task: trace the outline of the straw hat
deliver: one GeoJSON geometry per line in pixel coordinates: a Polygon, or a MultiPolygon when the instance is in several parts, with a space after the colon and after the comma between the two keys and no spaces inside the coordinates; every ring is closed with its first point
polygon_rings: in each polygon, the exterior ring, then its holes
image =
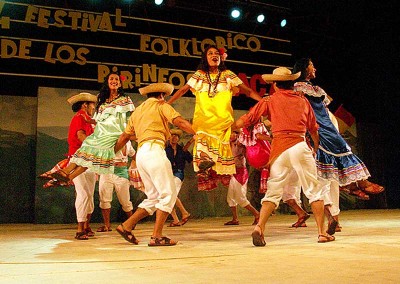
{"type": "Polygon", "coordinates": [[[271,83],[275,81],[293,81],[300,77],[301,72],[295,73],[297,74],[292,74],[292,73],[288,68],[284,67],[279,67],[275,69],[274,69],[272,74],[264,74],[262,75],[262,79],[267,83],[271,83]]]}
{"type": "Polygon", "coordinates": [[[71,105],[72,105],[78,102],[92,102],[96,103],[97,101],[97,96],[91,94],[86,92],[82,92],[67,99],[67,102],[71,105]]]}
{"type": "Polygon", "coordinates": [[[183,134],[183,131],[179,129],[171,129],[170,131],[171,135],[176,135],[180,138],[183,134]]]}
{"type": "Polygon", "coordinates": [[[164,93],[167,95],[165,96],[171,95],[174,89],[174,86],[168,83],[154,83],[142,88],[139,88],[139,93],[142,95],[146,95],[149,93],[164,93]]]}

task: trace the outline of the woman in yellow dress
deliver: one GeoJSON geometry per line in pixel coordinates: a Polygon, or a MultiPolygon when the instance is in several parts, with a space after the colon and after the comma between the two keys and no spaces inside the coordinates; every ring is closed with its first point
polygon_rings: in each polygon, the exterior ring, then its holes
{"type": "Polygon", "coordinates": [[[255,91],[245,85],[241,79],[233,72],[227,69],[224,63],[226,56],[224,48],[219,49],[214,45],[207,46],[202,55],[201,62],[197,70],[184,86],[179,89],[171,98],[168,103],[172,104],[176,100],[186,93],[190,89],[196,97],[196,101],[193,122],[193,128],[196,133],[195,141],[195,146],[193,149],[194,171],[198,172],[199,182],[199,190],[211,190],[216,188],[218,179],[224,184],[229,181],[231,175],[236,173],[234,160],[230,145],[231,126],[234,122],[233,109],[231,103],[233,94],[240,90],[250,97],[257,101],[262,99],[255,91]]]}

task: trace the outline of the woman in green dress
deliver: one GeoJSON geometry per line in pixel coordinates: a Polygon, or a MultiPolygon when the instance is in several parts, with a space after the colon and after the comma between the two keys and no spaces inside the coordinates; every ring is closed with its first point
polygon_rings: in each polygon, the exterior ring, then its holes
{"type": "Polygon", "coordinates": [[[133,103],[129,96],[124,94],[122,87],[121,78],[117,72],[111,72],[105,79],[98,95],[96,107],[96,112],[93,118],[96,122],[94,133],[86,138],[81,146],[70,159],[69,165],[65,168],[52,174],[52,177],[62,182],[68,182],[80,174],[88,169],[99,174],[103,174],[114,173],[114,145],[125,128],[128,119],[135,108],[133,103]]]}

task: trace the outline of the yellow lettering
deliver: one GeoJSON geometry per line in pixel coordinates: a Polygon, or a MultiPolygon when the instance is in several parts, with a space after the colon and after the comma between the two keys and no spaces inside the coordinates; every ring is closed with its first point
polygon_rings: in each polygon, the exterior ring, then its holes
{"type": "Polygon", "coordinates": [[[55,21],[54,25],[59,28],[64,27],[65,24],[63,18],[63,16],[64,18],[67,14],[68,13],[63,10],[56,10],[54,16],[55,21]]]}
{"type": "Polygon", "coordinates": [[[249,39],[247,41],[247,45],[248,49],[252,51],[252,52],[256,52],[257,51],[261,48],[261,44],[258,38],[254,37],[249,37],[249,39]],[[254,49],[251,45],[252,41],[255,45],[254,49]]]}
{"type": "Polygon", "coordinates": [[[104,80],[109,73],[110,73],[110,69],[105,65],[98,65],[98,82],[104,82],[104,80]]]}
{"type": "Polygon", "coordinates": [[[168,39],[168,55],[171,56],[178,56],[179,54],[175,52],[174,51],[173,40],[169,38],[168,39]]]}
{"type": "Polygon", "coordinates": [[[37,7],[30,5],[28,5],[25,17],[25,22],[29,23],[34,22],[35,22],[37,14],[39,10],[37,7]]]}
{"type": "Polygon", "coordinates": [[[229,33],[227,35],[227,45],[228,49],[232,49],[233,45],[232,39],[232,35],[233,34],[229,33]]]}
{"type": "Polygon", "coordinates": [[[167,81],[165,77],[167,76],[169,71],[167,70],[169,69],[161,68],[160,67],[158,74],[158,78],[157,82],[165,82],[167,81]]]}
{"type": "Polygon", "coordinates": [[[86,63],[86,58],[82,55],[85,55],[89,53],[90,52],[89,49],[82,47],[78,49],[76,53],[77,60],[75,60],[75,64],[76,63],[80,65],[85,65],[86,63]]]}
{"type": "Polygon", "coordinates": [[[135,71],[135,86],[138,87],[139,87],[141,83],[140,72],[141,71],[140,68],[136,68],[135,71]]]}
{"type": "Polygon", "coordinates": [[[187,48],[189,44],[190,40],[179,39],[181,40],[179,40],[179,45],[180,55],[183,56],[190,56],[190,52],[187,49],[187,48]]]}
{"type": "Polygon", "coordinates": [[[159,38],[156,38],[151,44],[151,50],[157,55],[161,55],[165,54],[168,48],[166,43],[163,39],[159,38]],[[161,50],[159,52],[156,48],[156,46],[157,44],[161,46],[161,50]]]}
{"type": "Polygon", "coordinates": [[[17,54],[17,45],[14,41],[7,39],[1,39],[1,57],[2,59],[15,57],[14,56],[17,54]]]}
{"type": "Polygon", "coordinates": [[[216,37],[216,46],[219,48],[225,47],[226,43],[225,39],[223,37],[217,36],[216,37]]]}
{"type": "Polygon", "coordinates": [[[30,49],[32,42],[28,40],[22,40],[20,41],[19,54],[19,58],[24,59],[30,59],[29,52],[30,54],[30,49]]]}
{"type": "Polygon", "coordinates": [[[116,9],[116,13],[115,24],[116,26],[125,27],[126,27],[126,23],[122,23],[122,14],[121,9],[116,9]]]}
{"type": "Polygon", "coordinates": [[[245,36],[241,34],[236,34],[238,35],[235,35],[233,39],[234,45],[237,49],[245,49],[245,47],[242,47],[244,46],[238,44],[239,39],[240,40],[243,41],[247,38],[245,36]]]}
{"type": "Polygon", "coordinates": [[[192,49],[193,55],[201,55],[201,51],[198,50],[197,41],[197,39],[196,38],[192,38],[192,49]]]}
{"type": "Polygon", "coordinates": [[[126,79],[122,82],[123,86],[124,89],[128,88],[132,89],[134,87],[132,83],[131,82],[133,78],[132,73],[128,71],[120,71],[121,75],[125,77],[126,79]]]}
{"type": "Polygon", "coordinates": [[[99,15],[89,14],[89,18],[90,28],[92,32],[97,32],[98,29],[100,24],[101,18],[101,16],[99,15]]]}
{"type": "Polygon", "coordinates": [[[144,64],[142,67],[143,76],[143,80],[146,81],[150,81],[155,82],[157,81],[157,77],[156,66],[155,64],[147,65],[149,64],[144,64]]]}
{"type": "Polygon", "coordinates": [[[67,64],[72,62],[75,56],[75,52],[71,46],[67,45],[62,45],[64,46],[59,47],[56,54],[57,55],[57,59],[61,62],[67,64]],[[61,55],[62,51],[63,52],[67,54],[67,57],[64,59],[61,55]]]}
{"type": "Polygon", "coordinates": [[[68,15],[71,19],[71,29],[73,30],[77,30],[78,28],[78,19],[82,18],[81,17],[81,13],[80,12],[70,11],[68,14],[68,15]]]}
{"type": "Polygon", "coordinates": [[[39,11],[38,23],[37,23],[39,27],[47,28],[49,27],[48,20],[49,16],[50,18],[51,12],[51,11],[46,9],[41,8],[39,11]]]}
{"type": "Polygon", "coordinates": [[[52,52],[54,45],[50,43],[47,44],[47,45],[44,61],[54,64],[55,62],[55,61],[52,57],[52,52]]]}
{"type": "Polygon", "coordinates": [[[212,40],[207,38],[205,39],[201,42],[201,50],[203,50],[204,51],[206,46],[209,45],[215,45],[215,42],[212,40]]]}
{"type": "Polygon", "coordinates": [[[177,72],[173,72],[170,76],[168,82],[178,88],[181,88],[186,82],[184,77],[181,73],[177,72]],[[174,81],[177,81],[178,79],[178,84],[175,84],[174,81]]]}
{"type": "Polygon", "coordinates": [[[104,30],[112,31],[113,30],[111,22],[110,15],[108,12],[104,12],[100,22],[99,29],[104,30]]]}
{"type": "Polygon", "coordinates": [[[149,47],[148,43],[150,40],[150,36],[148,35],[141,35],[140,38],[140,47],[139,47],[141,52],[147,51],[148,46],[149,47]]]}

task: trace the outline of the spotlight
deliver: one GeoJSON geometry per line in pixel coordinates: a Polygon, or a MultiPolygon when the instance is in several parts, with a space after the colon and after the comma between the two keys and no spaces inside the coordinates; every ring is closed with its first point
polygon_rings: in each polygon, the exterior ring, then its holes
{"type": "Polygon", "coordinates": [[[231,17],[235,19],[239,18],[241,14],[241,11],[239,9],[235,8],[233,9],[232,9],[231,13],[231,17]]]}
{"type": "Polygon", "coordinates": [[[265,20],[265,16],[263,14],[259,14],[257,17],[257,21],[260,23],[261,23],[265,20]]]}
{"type": "Polygon", "coordinates": [[[156,0],[154,1],[156,5],[161,5],[163,2],[163,0],[156,0]]]}
{"type": "Polygon", "coordinates": [[[283,19],[280,24],[281,27],[285,27],[287,23],[287,20],[285,19],[283,19]]]}

